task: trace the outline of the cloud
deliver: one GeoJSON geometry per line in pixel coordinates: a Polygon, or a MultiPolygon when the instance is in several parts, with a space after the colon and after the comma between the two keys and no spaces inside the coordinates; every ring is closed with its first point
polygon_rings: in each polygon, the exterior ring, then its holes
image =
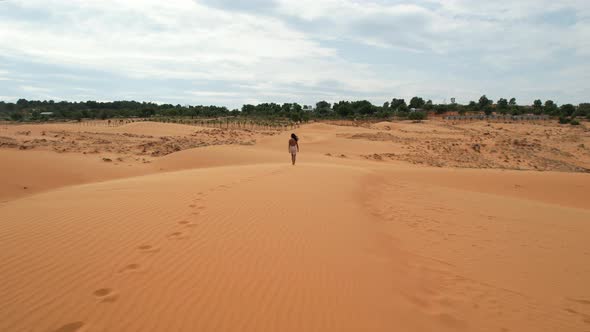
{"type": "Polygon", "coordinates": [[[289,29],[279,21],[271,18],[260,19],[248,15],[232,14],[202,6],[189,0],[183,1],[163,2],[150,0],[142,1],[126,1],[122,6],[120,1],[60,1],[46,2],[32,0],[20,3],[22,8],[43,7],[50,17],[60,17],[55,20],[3,20],[0,24],[0,36],[4,42],[1,47],[4,55],[27,55],[46,62],[88,66],[101,66],[109,69],[147,74],[153,69],[161,69],[160,75],[169,69],[176,71],[189,66],[197,76],[208,71],[207,65],[224,64],[230,66],[248,65],[265,58],[291,59],[301,56],[309,57],[330,55],[331,51],[323,48],[296,31],[289,29]]]}
{"type": "Polygon", "coordinates": [[[174,103],[214,102],[235,108],[247,101],[263,101],[312,103],[320,99],[368,99],[379,104],[395,96],[408,98],[419,93],[440,102],[451,97],[473,98],[484,93],[492,95],[510,94],[527,98],[537,90],[542,96],[578,102],[587,97],[587,91],[576,87],[588,85],[587,76],[576,74],[587,67],[590,50],[590,4],[585,0],[523,0],[517,1],[499,0],[492,2],[476,0],[259,0],[240,2],[225,0],[126,0],[9,0],[0,3],[0,62],[6,63],[0,70],[0,88],[12,95],[43,98],[51,93],[69,98],[124,99],[156,99],[174,103]],[[31,87],[51,90],[35,90],[31,87]]]}
{"type": "Polygon", "coordinates": [[[225,10],[238,11],[248,11],[252,12],[271,11],[275,9],[277,5],[277,2],[273,0],[253,0],[245,1],[223,0],[201,0],[199,2],[205,5],[225,10]]]}
{"type": "Polygon", "coordinates": [[[9,80],[8,75],[9,77],[9,73],[6,71],[0,69],[0,80],[9,80]]]}
{"type": "Polygon", "coordinates": [[[27,85],[21,85],[20,88],[21,90],[29,92],[42,93],[47,93],[51,91],[51,89],[46,88],[27,85]]]}

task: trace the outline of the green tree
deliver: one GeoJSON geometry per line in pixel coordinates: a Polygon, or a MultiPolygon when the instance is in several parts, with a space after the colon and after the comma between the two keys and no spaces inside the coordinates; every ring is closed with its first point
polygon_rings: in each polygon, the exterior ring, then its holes
{"type": "Polygon", "coordinates": [[[500,98],[497,102],[497,107],[498,111],[502,114],[506,114],[508,111],[509,107],[508,100],[504,98],[500,98]]]}
{"type": "MultiPolygon", "coordinates": [[[[154,116],[156,112],[155,109],[151,108],[147,108],[142,110],[141,109],[140,115],[145,118],[148,118],[154,116]]],[[[192,111],[196,113],[196,110],[192,111]]]]}
{"type": "Polygon", "coordinates": [[[83,116],[82,112],[80,111],[76,111],[72,113],[71,114],[71,118],[77,120],[79,123],[82,120],[83,116]]]}
{"type": "Polygon", "coordinates": [[[331,108],[331,104],[325,101],[321,101],[316,103],[316,109],[327,109],[331,108]]]}
{"type": "Polygon", "coordinates": [[[252,115],[255,113],[256,109],[257,108],[253,105],[249,104],[246,104],[242,106],[242,113],[245,115],[252,115]]]}
{"type": "Polygon", "coordinates": [[[465,115],[467,110],[467,107],[469,106],[459,105],[457,103],[456,109],[459,115],[465,115]]]}
{"type": "Polygon", "coordinates": [[[416,121],[420,121],[425,119],[426,118],[426,114],[425,112],[417,111],[412,111],[414,112],[410,112],[408,116],[408,119],[416,121]]]}
{"type": "Polygon", "coordinates": [[[544,109],[545,113],[552,115],[558,115],[559,111],[558,106],[551,100],[547,100],[546,102],[545,100],[544,109]]]}
{"type": "Polygon", "coordinates": [[[394,98],[390,104],[390,108],[395,111],[398,111],[400,107],[407,107],[406,103],[404,99],[398,99],[394,98]]]}
{"type": "Polygon", "coordinates": [[[533,113],[537,115],[541,114],[543,111],[543,102],[539,99],[538,99],[533,102],[533,113]]]}
{"type": "Polygon", "coordinates": [[[486,95],[482,95],[479,100],[478,105],[478,106],[480,110],[484,110],[488,107],[492,105],[493,101],[489,99],[488,99],[486,95]]]}
{"type": "Polygon", "coordinates": [[[10,114],[10,116],[11,120],[16,121],[22,121],[24,118],[23,114],[20,112],[14,112],[10,114]]]}
{"type": "Polygon", "coordinates": [[[302,121],[307,123],[307,121],[308,123],[310,119],[310,115],[309,112],[302,112],[301,118],[302,116],[302,121]]]}
{"type": "Polygon", "coordinates": [[[28,105],[28,101],[25,99],[21,99],[23,98],[19,99],[18,100],[16,104],[16,105],[19,110],[25,109],[28,105]]]}
{"type": "Polygon", "coordinates": [[[344,117],[344,118],[352,116],[354,113],[350,102],[348,101],[341,101],[339,102],[334,104],[333,107],[334,112],[340,116],[340,117],[344,117]]]}
{"type": "Polygon", "coordinates": [[[315,111],[319,117],[325,117],[327,116],[331,113],[332,109],[331,108],[331,104],[325,101],[321,101],[317,103],[316,102],[316,107],[315,111]]]}
{"type": "Polygon", "coordinates": [[[376,117],[384,119],[388,118],[392,116],[392,112],[390,108],[388,107],[381,107],[377,112],[375,115],[376,117]]]}
{"type": "Polygon", "coordinates": [[[448,110],[448,105],[442,104],[438,104],[440,105],[435,105],[434,108],[436,114],[443,114],[447,112],[448,110]]]}
{"type": "Polygon", "coordinates": [[[575,106],[574,106],[571,104],[565,104],[560,107],[560,112],[562,116],[564,116],[568,117],[572,116],[575,111],[576,111],[575,106]]]}
{"type": "Polygon", "coordinates": [[[397,112],[400,112],[405,114],[406,116],[409,111],[409,110],[408,106],[404,103],[406,102],[402,103],[397,109],[397,112]]]}
{"type": "Polygon", "coordinates": [[[41,118],[41,114],[40,114],[41,112],[37,110],[35,110],[31,112],[31,119],[35,121],[39,120],[41,118]]]}
{"type": "Polygon", "coordinates": [[[376,107],[372,105],[369,101],[365,100],[360,100],[362,101],[357,101],[351,102],[351,106],[354,111],[355,114],[359,114],[364,116],[368,116],[374,114],[376,111],[376,107]]]}
{"type": "Polygon", "coordinates": [[[411,99],[409,106],[411,108],[420,109],[424,106],[425,102],[423,98],[419,97],[416,96],[411,99]]]}
{"type": "Polygon", "coordinates": [[[586,117],[590,115],[590,103],[583,103],[579,104],[575,113],[574,114],[575,116],[586,117]]]}
{"type": "Polygon", "coordinates": [[[520,113],[520,111],[515,98],[514,97],[510,99],[509,104],[510,113],[513,115],[516,115],[520,113]]]}

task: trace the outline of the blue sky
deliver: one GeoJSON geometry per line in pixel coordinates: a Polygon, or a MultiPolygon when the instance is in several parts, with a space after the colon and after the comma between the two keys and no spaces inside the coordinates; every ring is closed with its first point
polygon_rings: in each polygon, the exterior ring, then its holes
{"type": "Polygon", "coordinates": [[[453,96],[462,104],[485,94],[492,99],[516,97],[519,104],[530,104],[535,99],[552,99],[559,103],[590,102],[590,0],[495,0],[418,0],[410,1],[388,0],[355,1],[351,0],[264,0],[242,1],[218,0],[6,0],[0,2],[0,100],[14,101],[19,98],[65,100],[132,100],[179,104],[214,104],[236,108],[245,103],[274,102],[298,102],[311,105],[320,100],[334,101],[365,99],[379,105],[395,97],[410,98],[415,95],[438,102],[450,101],[453,96]]]}

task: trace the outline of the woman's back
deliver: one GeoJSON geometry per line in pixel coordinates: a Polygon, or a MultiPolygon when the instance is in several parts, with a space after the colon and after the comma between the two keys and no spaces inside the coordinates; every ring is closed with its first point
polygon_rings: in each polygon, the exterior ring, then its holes
{"type": "Polygon", "coordinates": [[[298,138],[295,134],[291,134],[291,137],[289,141],[289,146],[288,148],[292,158],[292,164],[295,165],[296,157],[296,155],[299,151],[298,138]]]}

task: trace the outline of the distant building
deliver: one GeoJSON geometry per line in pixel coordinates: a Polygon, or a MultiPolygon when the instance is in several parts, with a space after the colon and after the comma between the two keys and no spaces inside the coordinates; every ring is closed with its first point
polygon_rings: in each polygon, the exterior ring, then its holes
{"type": "Polygon", "coordinates": [[[41,112],[40,115],[43,116],[52,116],[53,114],[53,112],[41,112]]]}
{"type": "Polygon", "coordinates": [[[451,101],[452,104],[456,104],[456,99],[457,98],[453,97],[452,96],[451,101]]]}

